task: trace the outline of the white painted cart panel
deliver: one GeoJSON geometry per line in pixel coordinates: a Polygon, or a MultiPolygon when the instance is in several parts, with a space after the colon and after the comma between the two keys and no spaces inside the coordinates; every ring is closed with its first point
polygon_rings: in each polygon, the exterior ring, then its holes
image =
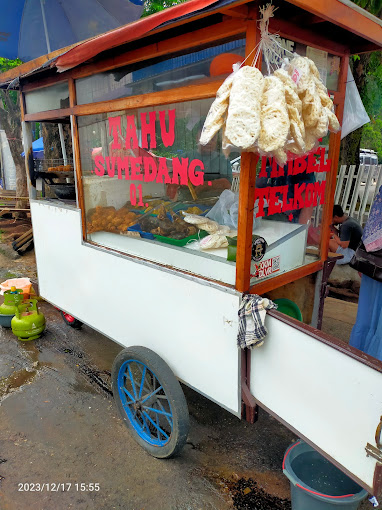
{"type": "Polygon", "coordinates": [[[241,407],[240,384],[240,355],[237,345],[237,314],[241,296],[234,291],[217,285],[211,286],[202,280],[183,276],[170,270],[162,270],[157,266],[144,264],[82,243],[81,215],[79,210],[54,206],[46,202],[31,201],[31,206],[40,293],[45,299],[124,346],[139,345],[150,348],[162,357],[181,380],[235,414],[240,415],[241,407]]]}
{"type": "Polygon", "coordinates": [[[273,317],[267,316],[266,323],[269,333],[263,346],[251,352],[251,366],[250,389],[256,400],[296,430],[298,434],[307,439],[360,480],[369,488],[373,488],[373,477],[377,460],[366,456],[365,447],[367,443],[375,446],[375,432],[380,419],[382,408],[382,374],[301,331],[273,317]]]}

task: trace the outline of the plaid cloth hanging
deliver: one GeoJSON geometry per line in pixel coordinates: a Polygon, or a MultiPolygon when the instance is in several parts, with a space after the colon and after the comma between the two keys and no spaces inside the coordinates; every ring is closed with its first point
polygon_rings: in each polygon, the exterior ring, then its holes
{"type": "Polygon", "coordinates": [[[259,347],[264,343],[264,339],[268,332],[264,324],[265,321],[266,311],[273,308],[277,308],[277,305],[270,300],[264,299],[260,296],[256,295],[246,294],[243,297],[238,313],[239,318],[238,345],[241,349],[248,348],[259,347]]]}

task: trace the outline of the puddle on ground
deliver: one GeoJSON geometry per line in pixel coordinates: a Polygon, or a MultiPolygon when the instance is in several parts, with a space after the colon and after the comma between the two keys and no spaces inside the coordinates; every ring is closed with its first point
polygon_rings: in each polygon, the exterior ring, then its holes
{"type": "Polygon", "coordinates": [[[0,401],[7,395],[11,392],[16,390],[20,388],[33,380],[37,373],[37,370],[33,369],[27,369],[25,368],[14,372],[9,376],[0,380],[0,401]]]}
{"type": "Polygon", "coordinates": [[[40,361],[41,354],[34,342],[20,342],[18,347],[19,351],[18,357],[23,356],[23,365],[27,364],[27,366],[18,370],[14,370],[11,374],[6,377],[0,378],[0,402],[10,393],[20,389],[25,385],[29,383],[33,380],[40,370],[46,367],[49,367],[53,364],[45,361],[40,361]]]}

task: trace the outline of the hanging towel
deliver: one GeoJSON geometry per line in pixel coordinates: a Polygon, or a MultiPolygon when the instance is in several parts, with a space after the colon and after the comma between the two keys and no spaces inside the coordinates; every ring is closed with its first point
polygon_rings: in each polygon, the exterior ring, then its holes
{"type": "Polygon", "coordinates": [[[259,347],[264,343],[264,339],[268,332],[264,323],[265,322],[266,310],[277,308],[277,305],[270,300],[257,295],[248,294],[243,296],[242,302],[238,312],[239,320],[238,345],[241,349],[248,348],[259,347]]]}

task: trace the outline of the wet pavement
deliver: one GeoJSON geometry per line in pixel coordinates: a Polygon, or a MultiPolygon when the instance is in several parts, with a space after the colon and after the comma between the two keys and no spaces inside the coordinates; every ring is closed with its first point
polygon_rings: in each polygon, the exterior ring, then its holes
{"type": "Polygon", "coordinates": [[[110,374],[112,363],[121,347],[86,326],[78,331],[66,326],[57,310],[43,302],[41,308],[47,319],[47,330],[40,339],[30,342],[19,342],[10,331],[0,328],[0,510],[18,510],[25,507],[31,510],[103,509],[146,510],[207,510],[244,509],[263,510],[290,509],[289,483],[282,473],[281,465],[284,452],[295,436],[261,410],[257,424],[247,424],[188,388],[184,388],[191,416],[191,429],[187,443],[178,458],[167,460],[159,460],[151,457],[135,443],[118,414],[111,395],[110,374]]]}

